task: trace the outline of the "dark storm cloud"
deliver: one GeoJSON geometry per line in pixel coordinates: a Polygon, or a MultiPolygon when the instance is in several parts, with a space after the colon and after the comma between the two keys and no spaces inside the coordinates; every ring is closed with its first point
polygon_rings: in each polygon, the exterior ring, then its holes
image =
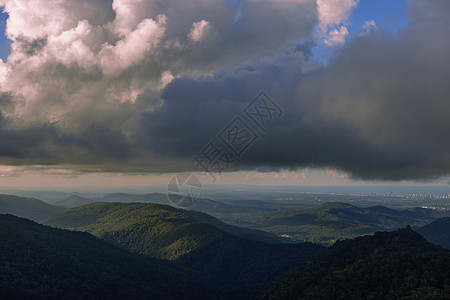
{"type": "MultiPolygon", "coordinates": [[[[301,70],[305,63],[304,56],[300,51],[291,54],[281,55],[276,59],[254,66],[246,66],[232,76],[221,74],[211,77],[195,78],[183,78],[175,80],[168,86],[163,94],[164,104],[159,110],[144,115],[141,123],[143,130],[141,138],[147,141],[146,147],[150,147],[160,155],[168,155],[185,159],[191,159],[210,141],[236,116],[241,115],[245,108],[255,95],[255,91],[263,87],[283,109],[285,113],[276,125],[268,129],[267,133],[257,132],[261,136],[234,166],[234,170],[245,169],[272,170],[310,166],[322,167],[327,166],[344,167],[354,169],[363,164],[368,168],[376,167],[376,162],[366,161],[366,156],[383,157],[370,144],[358,137],[356,129],[340,121],[331,121],[319,113],[321,104],[318,99],[299,98],[297,86],[304,79],[301,70]]],[[[190,170],[196,170],[193,162],[190,170]]],[[[259,130],[253,125],[253,130],[259,130]]]]}
{"type": "MultiPolygon", "coordinates": [[[[301,67],[304,62],[304,53],[296,51],[290,54],[282,54],[256,65],[249,64],[243,66],[232,75],[224,73],[194,78],[184,77],[173,80],[162,93],[163,105],[158,109],[150,113],[143,114],[140,122],[141,128],[139,139],[142,143],[151,148],[158,154],[169,154],[180,157],[188,158],[194,155],[226,125],[236,116],[243,111],[246,105],[256,96],[255,92],[262,88],[267,88],[268,92],[277,95],[282,99],[293,99],[293,88],[299,81],[301,77],[301,67]]],[[[282,105],[286,105],[290,102],[283,102],[282,105]]]]}
{"type": "MultiPolygon", "coordinates": [[[[256,130],[260,136],[235,164],[233,170],[273,170],[309,167],[333,167],[365,179],[428,179],[450,174],[450,1],[409,1],[408,26],[395,35],[381,30],[354,37],[336,51],[327,66],[318,67],[311,54],[314,43],[307,39],[318,22],[315,1],[266,1],[243,1],[242,18],[232,22],[237,7],[207,3],[198,10],[192,10],[199,2],[192,0],[193,6],[174,1],[171,6],[149,1],[136,6],[124,1],[117,1],[115,8],[99,15],[98,24],[114,21],[105,27],[91,27],[97,14],[84,12],[81,4],[73,14],[86,16],[90,24],[80,23],[75,17],[61,24],[68,28],[62,35],[55,34],[43,44],[29,45],[35,57],[22,56],[20,51],[16,53],[17,63],[8,70],[9,89],[0,95],[0,164],[72,164],[84,170],[139,172],[199,171],[192,158],[235,117],[242,114],[246,106],[260,90],[265,90],[284,110],[283,116],[271,124],[266,133],[256,130]],[[149,44],[140,49],[142,39],[147,39],[149,44]],[[59,63],[49,59],[58,54],[59,63]],[[147,29],[155,33],[146,37],[147,29]],[[185,6],[185,14],[178,13],[185,6]],[[159,21],[144,20],[149,17],[159,21]],[[163,13],[167,19],[158,16],[163,13]]],[[[92,5],[111,7],[110,1],[95,1],[92,5]]],[[[39,33],[33,33],[32,38],[40,37],[39,33]]],[[[29,44],[18,41],[24,48],[29,44]]]]}
{"type": "Polygon", "coordinates": [[[65,147],[67,157],[63,157],[63,160],[67,160],[69,156],[73,156],[69,163],[75,163],[78,159],[85,163],[89,163],[92,164],[104,161],[119,160],[126,162],[131,156],[131,145],[129,140],[121,131],[113,129],[101,124],[93,124],[81,132],[76,134],[64,133],[58,133],[54,141],[57,146],[65,147]],[[73,157],[74,153],[78,153],[79,157],[73,157]]]}
{"type": "Polygon", "coordinates": [[[354,161],[359,163],[352,165],[338,159],[331,163],[335,166],[364,178],[400,179],[409,178],[430,178],[450,173],[450,119],[447,115],[450,111],[450,38],[450,13],[448,1],[429,1],[424,5],[423,1],[411,1],[410,17],[408,29],[400,31],[397,38],[383,32],[354,40],[344,47],[327,68],[305,79],[300,87],[300,97],[307,97],[321,103],[317,112],[319,117],[351,128],[358,140],[369,146],[371,151],[357,148],[355,153],[354,144],[348,144],[346,150],[357,155],[354,161]]]}
{"type": "Polygon", "coordinates": [[[131,145],[127,137],[121,132],[99,124],[95,124],[78,133],[73,133],[63,132],[54,125],[43,125],[21,129],[11,128],[8,120],[0,114],[0,156],[3,163],[15,164],[19,165],[28,164],[71,164],[78,165],[89,164],[93,165],[118,160],[124,162],[131,157],[131,145]]]}
{"type": "Polygon", "coordinates": [[[450,22],[448,1],[431,1],[425,5],[422,1],[411,1],[409,28],[400,31],[397,38],[386,32],[378,32],[355,39],[342,48],[326,67],[305,75],[300,71],[305,62],[293,53],[282,58],[244,67],[232,75],[217,74],[213,77],[183,78],[172,81],[163,94],[164,104],[159,110],[143,116],[142,125],[152,147],[158,153],[186,158],[197,154],[234,116],[238,115],[259,89],[267,90],[285,110],[285,114],[276,126],[272,128],[250,148],[236,165],[237,169],[258,169],[262,170],[313,166],[318,167],[334,167],[364,179],[416,179],[433,178],[450,174],[450,22]]]}

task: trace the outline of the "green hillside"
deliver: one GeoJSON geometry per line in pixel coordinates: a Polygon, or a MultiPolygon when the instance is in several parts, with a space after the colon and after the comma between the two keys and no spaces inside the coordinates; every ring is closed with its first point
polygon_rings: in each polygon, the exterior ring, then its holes
{"type": "Polygon", "coordinates": [[[310,209],[296,210],[283,210],[257,214],[243,214],[227,216],[225,215],[215,215],[220,219],[232,224],[244,226],[251,228],[260,229],[281,236],[299,241],[306,241],[328,245],[332,244],[339,239],[352,238],[367,234],[371,234],[380,230],[393,230],[402,228],[409,224],[416,226],[422,226],[439,217],[441,214],[430,209],[414,208],[404,209],[400,210],[392,209],[382,206],[378,206],[363,208],[340,202],[329,202],[310,209]]]}
{"type": "Polygon", "coordinates": [[[136,203],[96,203],[68,210],[48,219],[44,223],[48,225],[89,232],[111,243],[121,246],[134,252],[174,261],[177,265],[197,271],[203,275],[202,280],[217,289],[224,289],[229,293],[241,297],[248,298],[256,293],[267,284],[288,270],[294,265],[302,264],[323,248],[319,245],[309,244],[270,244],[243,238],[231,234],[224,230],[239,232],[240,229],[223,223],[213,217],[199,212],[177,209],[167,205],[136,203]]]}
{"type": "Polygon", "coordinates": [[[167,195],[159,193],[141,194],[114,193],[99,197],[89,199],[94,202],[116,202],[131,203],[136,202],[149,203],[153,203],[168,204],[167,195]]]}
{"type": "MultiPolygon", "coordinates": [[[[48,225],[75,230],[69,231],[49,227],[9,215],[0,215],[0,237],[3,246],[0,250],[0,298],[90,299],[95,298],[120,299],[251,299],[258,296],[262,299],[412,299],[420,298],[439,299],[450,293],[450,251],[431,244],[410,228],[389,232],[378,232],[373,235],[337,242],[329,248],[309,243],[291,244],[265,243],[266,236],[258,237],[259,232],[228,225],[204,213],[179,209],[166,205],[147,203],[93,203],[59,212],[43,222],[48,225]],[[246,239],[245,235],[251,235],[255,240],[246,239]]],[[[417,224],[435,215],[427,210],[393,210],[383,207],[360,208],[342,203],[329,203],[309,210],[299,210],[288,213],[284,211],[277,212],[279,219],[263,218],[259,222],[290,222],[296,226],[303,223],[342,228],[357,226],[361,224],[395,226],[403,220],[414,220],[417,224]],[[410,216],[411,211],[417,219],[410,216]]],[[[449,221],[445,219],[429,224],[430,232],[435,232],[449,221]]]]}
{"type": "MultiPolygon", "coordinates": [[[[231,234],[254,240],[270,243],[278,243],[280,240],[273,235],[259,230],[255,230],[237,227],[225,223],[209,215],[195,211],[178,209],[167,205],[162,205],[150,203],[94,203],[90,205],[74,208],[53,216],[45,220],[44,224],[62,228],[68,228],[91,232],[97,235],[101,233],[117,231],[122,230],[130,226],[138,223],[145,222],[147,226],[151,226],[162,223],[171,224],[177,227],[181,222],[186,225],[192,223],[202,223],[211,225],[231,234]]],[[[166,228],[167,232],[174,228],[166,228]]],[[[156,235],[161,234],[157,230],[156,235]]]]}
{"type": "Polygon", "coordinates": [[[76,195],[71,195],[65,199],[56,203],[55,205],[64,207],[68,208],[72,208],[85,205],[92,203],[93,203],[93,201],[89,199],[76,195]]]}
{"type": "Polygon", "coordinates": [[[41,221],[65,209],[61,207],[50,205],[40,200],[32,198],[19,197],[17,196],[0,194],[0,214],[10,214],[21,217],[36,221],[41,221]]]}
{"type": "Polygon", "coordinates": [[[208,295],[207,291],[194,280],[193,273],[187,274],[166,262],[152,259],[148,257],[136,255],[98,239],[87,233],[67,231],[44,226],[28,220],[9,215],[0,215],[0,239],[2,243],[0,250],[0,298],[5,299],[146,299],[165,299],[169,298],[184,299],[202,298],[208,295]]]}
{"type": "MultiPolygon", "coordinates": [[[[158,193],[138,194],[116,193],[110,194],[101,197],[91,198],[91,202],[112,202],[133,203],[137,202],[144,203],[171,204],[168,199],[167,194],[158,193]]],[[[208,199],[200,198],[201,199],[196,199],[196,201],[193,205],[188,207],[189,209],[210,214],[214,213],[223,214],[242,213],[244,212],[246,213],[257,210],[255,208],[245,207],[247,206],[236,205],[220,202],[208,199]]],[[[173,195],[172,197],[177,197],[173,195]]]]}
{"type": "Polygon", "coordinates": [[[421,228],[418,228],[417,231],[421,234],[430,242],[434,244],[439,245],[445,248],[450,249],[450,217],[444,217],[446,218],[441,218],[432,222],[421,228]]]}
{"type": "Polygon", "coordinates": [[[424,299],[447,299],[450,294],[450,251],[429,243],[421,236],[408,228],[391,232],[378,232],[371,236],[360,237],[353,240],[338,241],[321,256],[284,277],[262,295],[259,299],[424,299]]]}

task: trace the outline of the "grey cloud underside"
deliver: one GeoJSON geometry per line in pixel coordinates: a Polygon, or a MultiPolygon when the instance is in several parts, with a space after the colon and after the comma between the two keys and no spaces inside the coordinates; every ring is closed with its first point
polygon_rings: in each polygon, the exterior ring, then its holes
{"type": "Polygon", "coordinates": [[[42,39],[36,39],[32,41],[29,41],[25,39],[19,39],[21,47],[22,47],[22,51],[26,54],[30,56],[34,55],[38,52],[44,47],[47,42],[48,41],[44,38],[40,38],[42,39]]]}
{"type": "MultiPolygon", "coordinates": [[[[22,129],[13,128],[6,115],[12,104],[11,95],[0,95],[0,107],[5,114],[0,123],[0,162],[12,164],[73,164],[85,170],[156,172],[200,171],[192,158],[236,116],[241,115],[245,107],[260,90],[265,90],[286,112],[255,142],[233,166],[232,170],[276,170],[284,168],[319,167],[334,167],[364,179],[428,179],[450,174],[450,6],[448,1],[410,1],[408,27],[400,31],[396,37],[387,32],[380,31],[350,40],[345,46],[339,49],[327,66],[309,71],[315,64],[310,58],[311,43],[284,50],[263,40],[263,36],[256,35],[254,44],[246,41],[232,59],[217,59],[226,55],[219,51],[227,51],[233,54],[232,47],[211,43],[212,55],[205,55],[203,47],[184,56],[185,65],[180,64],[180,53],[162,53],[171,60],[158,62],[159,69],[163,70],[173,62],[181,68],[215,69],[218,65],[225,70],[209,76],[196,76],[195,72],[175,79],[159,93],[150,89],[139,97],[134,104],[120,104],[115,108],[123,113],[102,113],[102,109],[95,107],[95,122],[81,110],[79,115],[69,115],[63,127],[60,123],[22,129]],[[258,45],[266,45],[271,51],[259,50],[258,59],[243,62],[258,45]],[[81,119],[89,126],[70,128],[72,117],[75,124],[81,119]],[[126,129],[113,122],[118,118],[124,122],[129,118],[126,129]],[[240,67],[234,67],[237,60],[240,67]]],[[[167,35],[177,36],[186,29],[190,19],[168,26],[167,35]]],[[[303,24],[301,36],[305,37],[313,26],[303,24]]],[[[240,40],[235,31],[224,35],[232,41],[240,40]]],[[[285,23],[274,24],[278,31],[286,31],[285,23]]],[[[274,44],[284,44],[271,32],[268,37],[274,36],[274,44]]],[[[253,17],[262,20],[268,12],[253,17]]],[[[221,23],[217,21],[215,30],[221,31],[221,23]]],[[[127,79],[117,78],[117,85],[127,79]]],[[[242,28],[252,31],[248,25],[242,28]]],[[[166,11],[169,20],[171,11],[166,11]]],[[[290,33],[279,38],[285,39],[290,33]]]]}
{"type": "Polygon", "coordinates": [[[0,137],[1,141],[0,155],[4,161],[16,162],[18,164],[57,164],[61,163],[78,164],[90,164],[101,163],[105,161],[125,160],[131,156],[131,145],[126,137],[121,132],[96,123],[79,133],[73,133],[61,132],[57,127],[50,125],[39,126],[23,129],[16,129],[8,128],[7,120],[2,117],[0,119],[0,137]]]}
{"type": "Polygon", "coordinates": [[[232,75],[217,74],[214,78],[183,78],[175,80],[163,93],[164,105],[159,111],[142,117],[142,125],[155,151],[180,157],[190,157],[197,154],[234,116],[239,115],[258,89],[267,90],[285,110],[285,115],[236,162],[235,168],[267,170],[310,166],[319,167],[334,167],[364,179],[419,179],[439,177],[450,173],[450,39],[449,4],[444,1],[432,1],[425,8],[420,1],[413,1],[409,12],[410,22],[409,28],[401,31],[397,37],[385,32],[379,32],[353,40],[340,50],[328,66],[304,75],[300,71],[305,62],[299,52],[279,56],[253,66],[245,66],[232,75]]]}

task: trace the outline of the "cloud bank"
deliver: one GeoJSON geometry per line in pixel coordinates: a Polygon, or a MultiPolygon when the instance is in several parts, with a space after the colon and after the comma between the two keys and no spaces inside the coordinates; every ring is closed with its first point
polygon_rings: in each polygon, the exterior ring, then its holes
{"type": "Polygon", "coordinates": [[[18,1],[0,0],[0,4],[8,12],[7,35],[12,42],[8,62],[0,62],[0,165],[59,165],[86,171],[117,172],[171,172],[199,170],[192,158],[236,116],[240,114],[258,91],[265,90],[284,110],[285,114],[266,131],[233,166],[234,170],[274,170],[313,167],[335,168],[364,179],[425,179],[448,175],[450,171],[450,100],[450,58],[450,6],[446,0],[409,1],[408,25],[395,36],[372,25],[364,33],[347,40],[348,32],[345,21],[358,1],[268,0],[242,1],[239,8],[234,1],[176,0],[165,1],[107,0],[58,1],[40,0],[18,1]],[[324,35],[323,41],[330,46],[339,44],[327,66],[322,66],[311,56],[311,48],[317,46],[317,30],[324,35]]]}

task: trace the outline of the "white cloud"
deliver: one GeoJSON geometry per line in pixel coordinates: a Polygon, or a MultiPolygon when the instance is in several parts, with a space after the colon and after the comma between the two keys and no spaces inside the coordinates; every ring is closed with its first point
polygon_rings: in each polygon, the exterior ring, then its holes
{"type": "Polygon", "coordinates": [[[360,34],[364,35],[377,30],[377,26],[374,20],[369,20],[364,23],[364,25],[360,28],[362,29],[362,33],[360,34]]]}
{"type": "Polygon", "coordinates": [[[317,3],[320,26],[322,30],[326,31],[328,26],[339,25],[343,23],[348,17],[353,8],[358,4],[359,0],[317,0],[317,3]]]}
{"type": "Polygon", "coordinates": [[[156,96],[175,77],[186,75],[199,76],[233,68],[247,59],[258,59],[285,49],[290,41],[307,37],[316,24],[316,11],[315,0],[290,1],[250,1],[241,3],[241,17],[238,22],[234,22],[237,5],[226,0],[220,1],[191,0],[187,2],[168,0],[165,4],[155,1],[129,0],[31,0],[27,1],[11,0],[0,0],[9,16],[6,33],[12,41],[10,54],[6,63],[0,64],[1,89],[14,97],[15,109],[10,110],[7,115],[13,122],[29,124],[55,122],[61,126],[83,128],[102,119],[109,125],[123,129],[121,123],[131,124],[129,120],[136,119],[144,108],[131,106],[125,109],[121,106],[150,94],[156,96]]]}
{"type": "Polygon", "coordinates": [[[102,67],[106,74],[112,74],[127,68],[143,60],[147,52],[148,53],[157,46],[164,34],[166,21],[166,17],[163,15],[159,15],[156,21],[149,19],[142,20],[134,31],[129,32],[124,39],[118,41],[115,46],[109,45],[105,45],[99,53],[99,60],[102,67]]]}
{"type": "Polygon", "coordinates": [[[114,15],[109,1],[101,0],[84,0],[72,1],[50,0],[29,0],[25,1],[11,0],[0,0],[0,6],[5,6],[5,10],[9,15],[7,30],[8,37],[14,41],[18,38],[33,39],[48,36],[53,36],[70,29],[76,27],[79,21],[87,20],[91,24],[96,25],[106,23],[114,15]]]}
{"type": "Polygon", "coordinates": [[[329,46],[340,45],[344,43],[345,43],[346,38],[348,35],[348,31],[346,27],[344,26],[339,27],[341,28],[336,28],[331,30],[328,34],[324,42],[325,44],[329,46]]]}
{"type": "Polygon", "coordinates": [[[61,2],[56,0],[31,0],[29,1],[2,1],[0,5],[5,5],[9,16],[7,31],[8,37],[14,41],[19,37],[34,39],[37,38],[42,37],[46,34],[53,35],[70,28],[72,20],[64,17],[64,9],[61,5],[61,2]]]}
{"type": "MultiPolygon", "coordinates": [[[[6,64],[2,61],[4,60],[0,59],[0,83],[3,83],[6,79],[8,68],[7,70],[6,64]]],[[[1,87],[0,90],[1,92],[1,87]]]]}
{"type": "Polygon", "coordinates": [[[360,0],[317,0],[317,5],[319,20],[319,33],[322,37],[324,42],[327,46],[332,46],[344,44],[349,31],[346,26],[347,20],[351,12],[358,4],[360,0]]]}
{"type": "Polygon", "coordinates": [[[171,71],[166,71],[162,73],[161,79],[159,87],[159,89],[163,89],[165,87],[175,78],[170,72],[171,71]]]}
{"type": "Polygon", "coordinates": [[[128,0],[112,0],[112,7],[115,13],[115,19],[110,25],[113,31],[120,36],[125,36],[136,29],[143,19],[151,17],[156,18],[157,15],[162,14],[162,12],[157,1],[128,0]]]}
{"type": "Polygon", "coordinates": [[[201,40],[207,32],[210,25],[209,21],[201,20],[202,21],[193,23],[192,27],[189,33],[189,38],[194,41],[197,42],[201,40]]]}

